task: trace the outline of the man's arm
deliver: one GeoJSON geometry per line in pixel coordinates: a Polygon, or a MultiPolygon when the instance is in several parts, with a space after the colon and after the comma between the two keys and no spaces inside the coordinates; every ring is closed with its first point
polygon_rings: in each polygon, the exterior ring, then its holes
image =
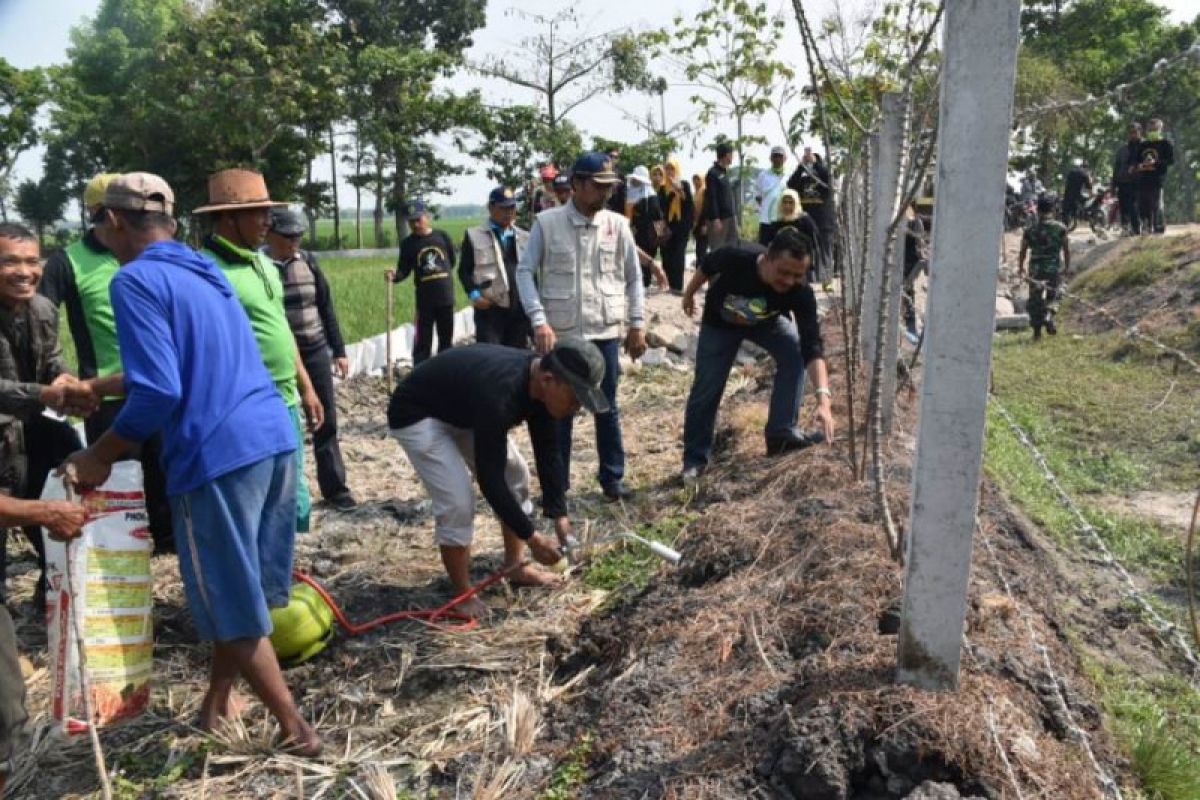
{"type": "Polygon", "coordinates": [[[396,269],[388,272],[390,277],[394,283],[398,283],[406,279],[415,269],[415,254],[412,247],[408,247],[409,240],[407,237],[401,244],[396,269]]]}
{"type": "Polygon", "coordinates": [[[315,431],[322,427],[325,417],[325,411],[315,390],[310,377],[305,367],[299,351],[293,338],[294,360],[299,394],[302,407],[310,430],[315,431]]]}
{"type": "Polygon", "coordinates": [[[827,365],[823,352],[823,338],[821,333],[816,299],[811,287],[805,287],[799,303],[793,310],[799,336],[801,356],[804,362],[818,401],[818,417],[821,421],[826,442],[832,444],[835,430],[827,365]]]}
{"type": "Polygon", "coordinates": [[[559,444],[559,425],[547,413],[531,413],[527,421],[527,426],[535,459],[536,470],[542,490],[542,503],[544,516],[557,521],[568,516],[564,484],[562,478],[562,465],[559,444]]]}
{"type": "Polygon", "coordinates": [[[1064,269],[1064,275],[1069,275],[1071,269],[1070,248],[1069,237],[1064,236],[1062,244],[1062,253],[1064,269]]]}
{"type": "Polygon", "coordinates": [[[1017,270],[1019,276],[1023,276],[1025,273],[1025,269],[1024,265],[1028,250],[1028,244],[1026,239],[1023,235],[1021,242],[1018,261],[1017,270]]]}
{"type": "Polygon", "coordinates": [[[87,512],[83,505],[66,501],[23,500],[6,495],[0,495],[0,527],[13,527],[35,525],[46,528],[51,538],[58,540],[70,539],[78,535],[87,518],[87,512]]]}
{"type": "Polygon", "coordinates": [[[476,476],[481,492],[502,523],[520,539],[527,540],[535,531],[534,523],[524,511],[509,485],[505,475],[508,449],[508,435],[506,430],[493,426],[476,426],[473,433],[476,476]]]}
{"type": "MultiPolygon", "coordinates": [[[[646,345],[644,331],[645,324],[644,315],[644,290],[637,247],[634,241],[632,233],[627,225],[621,225],[620,229],[627,310],[627,331],[625,343],[625,349],[632,359],[636,360],[646,351],[646,345]]],[[[656,271],[662,273],[661,267],[655,264],[656,271]]]]}
{"type": "Polygon", "coordinates": [[[544,257],[544,240],[540,220],[535,219],[527,241],[526,247],[518,262],[515,272],[515,277],[521,302],[533,327],[546,325],[546,316],[538,292],[536,276],[544,257]]]}
{"type": "Polygon", "coordinates": [[[321,318],[327,341],[335,359],[340,358],[345,358],[346,354],[344,342],[338,321],[331,288],[327,279],[320,267],[317,257],[311,253],[304,253],[314,275],[318,311],[321,318]]]}
{"type": "Polygon", "coordinates": [[[719,178],[715,169],[711,168],[706,175],[703,214],[703,218],[711,222],[720,218],[719,211],[717,207],[719,200],[717,196],[719,193],[719,178]]]}
{"type": "Polygon", "coordinates": [[[474,250],[469,238],[469,234],[464,233],[464,237],[461,245],[459,257],[459,264],[457,272],[460,283],[465,293],[469,296],[474,291],[480,290],[474,279],[474,250]]]}
{"type": "Polygon", "coordinates": [[[38,285],[38,292],[49,300],[57,307],[61,306],[74,291],[74,274],[65,250],[59,250],[49,257],[44,265],[42,278],[38,285]]]}

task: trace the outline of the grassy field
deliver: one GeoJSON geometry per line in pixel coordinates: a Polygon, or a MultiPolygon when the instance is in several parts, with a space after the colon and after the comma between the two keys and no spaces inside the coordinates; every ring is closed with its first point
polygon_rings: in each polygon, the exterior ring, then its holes
{"type": "MultiPolygon", "coordinates": [[[[1185,371],[1174,374],[1169,364],[1131,346],[1119,333],[1073,337],[1069,321],[1060,333],[1033,346],[1028,334],[1000,337],[994,351],[993,392],[1034,440],[1066,490],[1118,559],[1154,591],[1178,592],[1184,580],[1182,543],[1178,534],[1144,518],[1111,511],[1100,501],[1141,490],[1190,491],[1200,482],[1200,434],[1195,425],[1196,397],[1200,395],[1200,377],[1185,371]]],[[[1098,654],[1086,665],[1111,727],[1129,757],[1131,766],[1150,796],[1162,800],[1193,800],[1200,795],[1200,727],[1197,723],[1200,693],[1185,681],[1164,675],[1141,675],[1098,654]]],[[[989,409],[985,457],[986,472],[1061,547],[1081,553],[1089,548],[1077,532],[1074,518],[1062,507],[1037,465],[992,405],[989,409]]],[[[1182,623],[1181,609],[1163,605],[1160,610],[1182,623]]]]}
{"type": "MultiPolygon", "coordinates": [[[[357,246],[353,220],[343,219],[341,225],[342,247],[332,248],[334,231],[333,218],[318,219],[317,226],[318,247],[309,249],[351,249],[357,246]]],[[[434,228],[445,231],[457,247],[461,242],[466,229],[479,223],[481,219],[469,218],[447,218],[433,221],[434,228]]],[[[374,221],[368,216],[363,219],[363,248],[372,248],[376,247],[374,221]]],[[[389,216],[384,219],[384,231],[388,248],[398,248],[393,218],[389,216]]],[[[306,241],[305,246],[311,247],[306,241]]]]}

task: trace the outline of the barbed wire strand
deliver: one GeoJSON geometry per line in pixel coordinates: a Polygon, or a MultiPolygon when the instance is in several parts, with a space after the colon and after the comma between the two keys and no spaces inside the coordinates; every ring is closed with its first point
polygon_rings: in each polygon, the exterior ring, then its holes
{"type": "MultiPolygon", "coordinates": [[[[1112,800],[1123,800],[1123,796],[1116,779],[1101,765],[1092,748],[1090,735],[1078,725],[1068,703],[1063,689],[1064,681],[1055,670],[1047,648],[1043,643],[1023,605],[1016,598],[990,537],[977,519],[976,526],[977,538],[982,542],[990,557],[993,569],[1008,599],[1012,602],[1025,626],[1030,644],[1041,656],[1043,667],[1055,700],[1067,725],[1070,737],[1082,747],[1093,769],[1098,783],[1106,796],[1112,800]]],[[[1009,762],[1005,756],[1006,767],[1009,762]]]]}
{"type": "Polygon", "coordinates": [[[1164,641],[1172,645],[1191,668],[1191,680],[1194,684],[1200,676],[1200,661],[1178,627],[1161,615],[1146,598],[1122,563],[1112,554],[1100,533],[1087,519],[1068,494],[1051,469],[1046,458],[1015,418],[993,394],[988,400],[1004,420],[1023,447],[1030,453],[1040,469],[1044,480],[1053,491],[1059,502],[1074,519],[1078,532],[1086,536],[1096,550],[1101,561],[1115,571],[1128,588],[1124,595],[1133,600],[1146,617],[1148,623],[1164,641]]]}
{"type": "Polygon", "coordinates": [[[1024,796],[1012,765],[1005,748],[1001,742],[994,712],[995,705],[993,699],[989,697],[988,706],[986,713],[986,717],[991,737],[1000,758],[1005,767],[1006,772],[1018,800],[1024,800],[1024,796]]]}

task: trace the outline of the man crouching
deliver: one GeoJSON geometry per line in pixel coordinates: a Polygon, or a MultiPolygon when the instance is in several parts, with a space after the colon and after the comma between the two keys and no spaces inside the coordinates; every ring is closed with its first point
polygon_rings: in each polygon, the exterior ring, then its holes
{"type": "MultiPolygon", "coordinates": [[[[472,471],[486,500],[501,520],[508,580],[515,585],[546,585],[557,581],[556,577],[522,561],[525,543],[538,563],[552,565],[561,559],[559,547],[572,532],[567,518],[556,420],[569,417],[582,407],[596,415],[609,409],[600,387],[606,370],[603,356],[592,343],[577,339],[563,338],[545,357],[514,348],[485,344],[449,350],[418,366],[394,391],[388,410],[389,426],[431,496],[436,542],[456,596],[470,589],[469,568],[475,506],[472,471]],[[545,515],[553,520],[558,543],[534,530],[528,467],[508,433],[523,421],[527,426],[533,447],[545,515]]],[[[486,613],[486,606],[474,596],[455,608],[459,612],[472,617],[486,613]]]]}

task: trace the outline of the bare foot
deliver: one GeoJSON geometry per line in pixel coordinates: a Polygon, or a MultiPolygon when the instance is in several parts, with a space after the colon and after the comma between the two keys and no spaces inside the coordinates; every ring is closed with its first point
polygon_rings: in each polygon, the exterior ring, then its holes
{"type": "Polygon", "coordinates": [[[230,690],[226,692],[208,693],[202,703],[198,717],[198,727],[205,731],[214,731],[222,720],[233,719],[241,716],[246,706],[246,700],[240,695],[230,690]]]}
{"type": "Polygon", "coordinates": [[[491,612],[490,608],[481,600],[477,597],[471,597],[454,606],[451,610],[455,613],[474,619],[486,618],[491,612]]]}
{"type": "Polygon", "coordinates": [[[510,584],[520,587],[547,587],[556,586],[562,582],[562,577],[527,564],[523,564],[507,574],[507,579],[510,584]]]}
{"type": "Polygon", "coordinates": [[[315,730],[306,722],[299,720],[292,731],[285,731],[285,736],[278,746],[282,752],[302,758],[316,758],[322,753],[323,743],[315,730]]]}

